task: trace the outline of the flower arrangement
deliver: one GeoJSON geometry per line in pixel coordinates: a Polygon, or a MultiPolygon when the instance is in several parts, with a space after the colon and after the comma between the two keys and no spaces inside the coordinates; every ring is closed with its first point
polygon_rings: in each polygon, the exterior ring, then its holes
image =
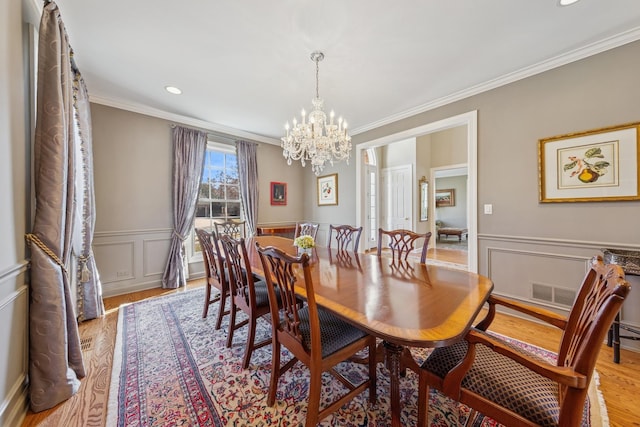
{"type": "Polygon", "coordinates": [[[312,236],[308,235],[302,235],[294,239],[294,245],[302,249],[307,249],[312,248],[315,246],[315,242],[312,236]]]}

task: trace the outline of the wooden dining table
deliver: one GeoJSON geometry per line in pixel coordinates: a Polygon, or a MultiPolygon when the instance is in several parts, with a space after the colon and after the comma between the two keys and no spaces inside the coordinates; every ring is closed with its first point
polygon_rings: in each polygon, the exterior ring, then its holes
{"type": "MultiPolygon", "coordinates": [[[[417,365],[407,347],[424,347],[431,348],[451,345],[463,339],[493,289],[493,282],[488,278],[471,272],[411,261],[400,261],[374,254],[358,254],[351,252],[342,252],[326,247],[314,247],[311,257],[311,270],[316,302],[352,324],[383,340],[385,353],[385,364],[389,370],[392,427],[401,427],[400,415],[401,411],[399,384],[401,372],[406,366],[417,370],[417,365]]],[[[275,236],[259,236],[245,240],[253,273],[265,277],[256,248],[256,242],[261,246],[275,246],[294,256],[297,252],[292,239],[275,236]]],[[[305,298],[304,278],[300,267],[300,285],[296,290],[305,298]]]]}

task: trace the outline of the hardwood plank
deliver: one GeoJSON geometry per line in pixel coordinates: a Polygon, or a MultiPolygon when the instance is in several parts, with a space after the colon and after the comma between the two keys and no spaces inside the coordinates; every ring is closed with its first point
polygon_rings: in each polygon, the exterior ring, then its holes
{"type": "MultiPolygon", "coordinates": [[[[84,352],[87,375],[83,380],[79,392],[67,401],[49,410],[38,413],[29,412],[21,426],[27,427],[38,426],[104,426],[106,422],[108,396],[111,374],[113,351],[117,326],[118,307],[123,304],[161,295],[185,291],[185,289],[169,290],[158,288],[104,299],[107,314],[102,318],[93,320],[80,324],[81,339],[92,338],[92,347],[84,352]]],[[[603,344],[596,367],[600,376],[600,388],[606,401],[611,427],[640,426],[640,417],[636,403],[640,390],[640,353],[621,349],[621,364],[613,363],[612,349],[603,344]]],[[[497,314],[491,330],[550,350],[555,351],[560,339],[560,332],[554,328],[504,314],[497,314]]],[[[186,288],[191,289],[204,285],[203,280],[194,280],[186,288]]]]}

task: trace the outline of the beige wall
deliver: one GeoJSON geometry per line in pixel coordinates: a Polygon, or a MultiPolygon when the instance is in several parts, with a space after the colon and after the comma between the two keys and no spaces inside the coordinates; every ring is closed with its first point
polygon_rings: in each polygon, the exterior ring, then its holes
{"type": "Polygon", "coordinates": [[[2,46],[0,50],[0,234],[2,241],[0,250],[0,347],[0,425],[5,426],[19,425],[26,411],[26,386],[28,367],[28,312],[27,261],[25,250],[25,233],[29,231],[30,146],[29,99],[29,30],[24,22],[28,21],[22,13],[20,1],[1,0],[0,5],[0,38],[2,46]]]}
{"type": "MultiPolygon", "coordinates": [[[[101,276],[105,296],[114,295],[159,286],[165,266],[172,230],[172,200],[171,179],[172,169],[171,122],[161,119],[98,104],[92,104],[96,206],[96,225],[94,248],[97,266],[101,276]]],[[[284,224],[304,219],[304,205],[300,202],[305,192],[304,180],[300,177],[305,171],[298,167],[288,167],[279,147],[261,143],[257,151],[260,177],[258,224],[284,224]],[[270,181],[287,182],[287,206],[270,206],[270,181]]],[[[203,271],[201,261],[194,261],[190,266],[191,277],[200,277],[203,271]]],[[[233,144],[233,140],[222,138],[225,142],[233,144]]]]}
{"type": "MultiPolygon", "coordinates": [[[[353,143],[359,144],[402,132],[473,110],[478,110],[478,259],[479,271],[494,280],[496,292],[530,302],[532,284],[541,284],[556,288],[575,290],[586,270],[589,258],[605,247],[640,250],[640,227],[637,219],[640,213],[640,201],[540,204],[538,200],[538,168],[537,145],[540,138],[640,121],[640,87],[637,83],[637,71],[640,67],[640,42],[635,42],[493,90],[354,136],[353,143]],[[482,215],[484,204],[493,204],[493,215],[482,215]]],[[[640,327],[640,292],[632,292],[623,312],[623,322],[640,327]]],[[[342,172],[341,181],[355,187],[355,168],[342,172]]],[[[356,222],[355,210],[338,207],[345,221],[356,222]]],[[[637,286],[640,282],[636,276],[629,276],[629,280],[637,286]]],[[[562,307],[552,303],[540,303],[562,311],[562,307]]],[[[623,341],[624,346],[638,346],[633,342],[623,341]]]]}
{"type": "Polygon", "coordinates": [[[464,164],[467,163],[467,126],[459,126],[453,128],[431,134],[431,160],[430,167],[439,167],[464,164]]]}

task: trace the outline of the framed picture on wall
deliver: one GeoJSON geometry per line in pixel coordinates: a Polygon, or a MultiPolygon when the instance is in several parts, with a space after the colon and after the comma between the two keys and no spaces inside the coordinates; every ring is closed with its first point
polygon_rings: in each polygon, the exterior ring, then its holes
{"type": "Polygon", "coordinates": [[[540,139],[538,146],[539,180],[539,201],[543,203],[554,202],[578,202],[640,200],[640,173],[638,165],[640,146],[638,135],[640,131],[640,122],[540,139]]]}
{"type": "Polygon", "coordinates": [[[271,182],[270,195],[271,205],[287,205],[287,184],[283,182],[271,182]]]}
{"type": "Polygon", "coordinates": [[[332,174],[317,178],[317,188],[318,204],[319,206],[330,205],[338,205],[338,179],[337,174],[332,174]]]}
{"type": "Polygon", "coordinates": [[[455,189],[437,189],[435,192],[435,199],[436,207],[440,207],[455,206],[455,189]]]}

